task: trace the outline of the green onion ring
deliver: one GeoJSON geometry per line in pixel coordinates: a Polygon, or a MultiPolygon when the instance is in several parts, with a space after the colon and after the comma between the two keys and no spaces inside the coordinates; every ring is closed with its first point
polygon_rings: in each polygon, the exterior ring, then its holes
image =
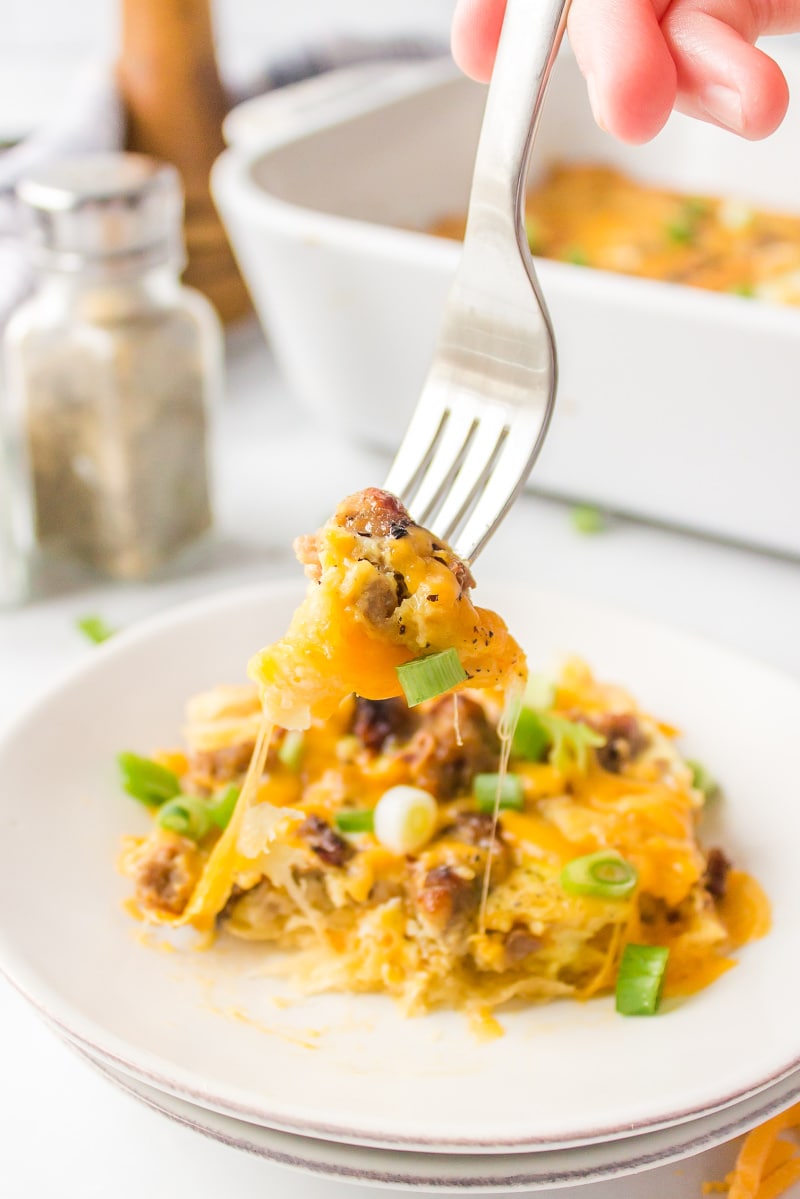
{"type": "Polygon", "coordinates": [[[167,802],[159,810],[156,821],[159,826],[199,843],[210,830],[212,823],[212,814],[208,803],[194,797],[182,795],[167,802]]]}
{"type": "Polygon", "coordinates": [[[625,898],[635,890],[638,880],[638,873],[635,867],[614,850],[604,850],[574,859],[564,866],[560,879],[563,889],[570,894],[614,899],[625,898]]]}

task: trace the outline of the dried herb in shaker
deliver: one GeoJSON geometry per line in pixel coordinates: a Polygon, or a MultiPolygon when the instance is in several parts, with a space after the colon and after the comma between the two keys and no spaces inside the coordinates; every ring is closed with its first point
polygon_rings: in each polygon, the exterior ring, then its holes
{"type": "Polygon", "coordinates": [[[208,473],[208,413],[221,385],[222,333],[214,311],[202,295],[182,286],[178,276],[183,264],[182,199],[176,170],[139,155],[117,154],[71,159],[48,167],[21,183],[18,195],[28,215],[32,253],[40,274],[37,292],[13,317],[5,338],[10,392],[26,428],[33,472],[37,535],[41,545],[79,557],[114,578],[144,578],[208,528],[211,520],[208,473]]]}

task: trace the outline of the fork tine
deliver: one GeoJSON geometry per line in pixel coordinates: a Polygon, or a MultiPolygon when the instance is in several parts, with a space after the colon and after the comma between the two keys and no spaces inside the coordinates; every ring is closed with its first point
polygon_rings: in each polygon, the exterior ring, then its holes
{"type": "Polygon", "coordinates": [[[459,533],[453,547],[458,556],[467,561],[471,561],[500,522],[521,488],[542,443],[545,430],[540,429],[540,422],[523,421],[517,416],[512,423],[511,435],[506,437],[486,479],[484,487],[466,523],[459,533]]]}
{"type": "Polygon", "coordinates": [[[409,496],[408,507],[414,519],[420,523],[428,526],[433,523],[433,514],[449,489],[468,451],[478,426],[477,416],[468,405],[446,411],[441,434],[427,468],[421,476],[415,493],[409,496]]]}
{"type": "Polygon", "coordinates": [[[423,404],[418,403],[413,413],[400,446],[390,468],[384,487],[408,505],[408,497],[416,491],[420,479],[440,440],[447,414],[442,407],[431,400],[423,404]]]}
{"type": "Polygon", "coordinates": [[[385,484],[404,502],[414,518],[450,544],[463,559],[473,559],[504,515],[523,484],[543,441],[553,408],[557,371],[552,329],[538,285],[522,220],[522,204],[530,154],[547,81],[565,26],[569,0],[506,0],[502,29],[477,151],[461,260],[447,298],[434,359],[407,432],[385,484]]]}
{"type": "Polygon", "coordinates": [[[509,431],[509,424],[504,409],[493,410],[488,408],[480,415],[480,421],[457,474],[447,495],[443,497],[440,509],[430,521],[444,541],[451,542],[460,524],[465,521],[475,503],[497,456],[509,431]]]}

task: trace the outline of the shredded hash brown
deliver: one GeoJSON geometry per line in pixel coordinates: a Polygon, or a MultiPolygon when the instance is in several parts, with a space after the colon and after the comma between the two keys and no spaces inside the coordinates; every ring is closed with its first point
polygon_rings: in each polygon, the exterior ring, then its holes
{"type": "MultiPolygon", "coordinates": [[[[489,1009],[513,999],[583,998],[612,989],[622,949],[627,942],[667,945],[671,952],[666,994],[684,993],[710,982],[733,964],[731,955],[743,941],[766,930],[769,908],[755,881],[731,867],[721,849],[702,849],[695,833],[704,800],[676,747],[674,732],[645,713],[619,688],[597,683],[583,663],[569,662],[559,680],[549,714],[597,730],[604,744],[589,750],[585,762],[511,759],[509,769],[524,781],[524,810],[500,812],[494,837],[491,816],[478,811],[472,793],[474,774],[498,769],[502,695],[483,692],[441,697],[410,711],[399,698],[370,702],[350,696],[326,721],[315,721],[304,734],[300,763],[286,766],[279,755],[287,732],[275,729],[253,803],[242,816],[228,879],[210,921],[220,931],[292,952],[293,971],[306,989],[390,992],[412,1013],[438,1005],[489,1009]],[[398,855],[381,846],[372,832],[344,835],[336,830],[337,812],[373,807],[385,789],[400,782],[423,787],[437,798],[438,824],[430,843],[416,855],[398,855]],[[569,895],[560,884],[561,869],[574,858],[606,848],[614,849],[638,869],[638,888],[625,900],[569,895]],[[480,885],[488,861],[492,862],[484,928],[479,925],[480,885]]],[[[229,783],[242,784],[261,715],[256,687],[224,687],[191,700],[186,723],[187,750],[156,755],[179,775],[184,794],[207,797],[229,783]]],[[[146,918],[167,924],[183,921],[220,837],[212,830],[200,844],[156,826],[148,837],[127,847],[122,866],[134,883],[136,902],[146,918]]],[[[207,914],[196,906],[188,922],[208,928],[207,914]]]]}
{"type": "Polygon", "coordinates": [[[396,498],[374,488],[347,498],[322,529],[295,547],[311,581],[286,635],[250,663],[254,685],[219,687],[188,704],[185,749],[158,755],[173,794],[203,819],[176,826],[156,807],[151,835],[128,844],[121,861],[144,919],[251,939],[284,954],[290,974],[308,990],[387,991],[411,1013],[442,1005],[484,1013],[509,1001],[587,997],[613,989],[625,945],[653,945],[669,949],[666,994],[680,994],[708,984],[732,965],[735,949],[769,927],[769,906],[755,881],[732,867],[722,848],[702,848],[696,832],[705,796],[677,748],[675,731],[645,712],[621,688],[596,681],[585,664],[573,660],[537,699],[529,688],[522,712],[544,735],[534,748],[512,738],[513,717],[527,676],[525,656],[498,615],[472,604],[472,573],[452,550],[414,522],[396,498]],[[457,651],[467,677],[454,690],[408,707],[395,668],[421,655],[457,651]],[[417,844],[389,839],[372,820],[388,790],[414,787],[410,801],[423,800],[425,834],[417,844]],[[632,885],[623,893],[574,892],[567,877],[577,860],[603,851],[618,855],[632,885]],[[516,798],[510,811],[481,796],[476,777],[504,777],[512,776],[516,798]],[[233,786],[239,793],[220,818],[218,805],[233,786]]]}

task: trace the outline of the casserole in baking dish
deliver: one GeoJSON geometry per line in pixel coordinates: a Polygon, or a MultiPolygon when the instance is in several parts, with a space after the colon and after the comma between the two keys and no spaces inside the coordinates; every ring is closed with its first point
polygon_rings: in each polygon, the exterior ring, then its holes
{"type": "MultiPolygon", "coordinates": [[[[277,359],[305,409],[350,435],[393,450],[415,402],[433,351],[441,307],[458,258],[458,245],[421,231],[466,205],[484,90],[438,62],[386,70],[342,73],[243,106],[228,119],[229,149],[215,166],[214,191],[277,359]]],[[[551,432],[533,476],[536,488],[786,553],[800,554],[800,477],[795,462],[800,430],[796,377],[800,363],[800,311],[789,307],[540,259],[536,264],[556,329],[561,381],[551,432]]],[[[675,116],[659,137],[643,148],[620,145],[595,127],[574,61],[565,53],[557,65],[537,141],[532,183],[555,162],[605,163],[644,183],[800,215],[800,112],[793,106],[779,132],[763,143],[744,142],[718,129],[675,116]]],[[[800,55],[783,47],[780,59],[789,79],[800,79],[800,55]]]]}

